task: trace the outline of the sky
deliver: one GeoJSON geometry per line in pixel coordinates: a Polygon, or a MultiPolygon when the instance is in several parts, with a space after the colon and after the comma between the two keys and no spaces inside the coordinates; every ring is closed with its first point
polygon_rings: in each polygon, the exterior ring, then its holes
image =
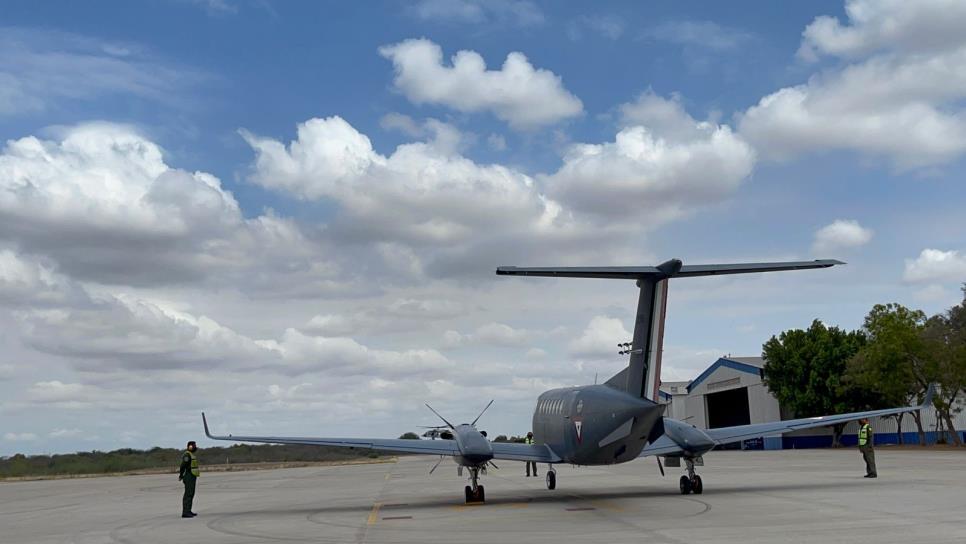
{"type": "Polygon", "coordinates": [[[480,426],[493,434],[524,434],[538,393],[550,388],[603,381],[626,365],[615,344],[630,340],[637,291],[630,282],[496,277],[496,266],[652,265],[677,257],[687,264],[835,258],[849,263],[834,269],[671,281],[662,379],[687,381],[722,355],[755,356],[769,336],[819,320],[854,330],[875,303],[897,302],[935,314],[959,302],[966,275],[966,4],[947,0],[772,2],[566,2],[443,0],[368,3],[239,1],[37,2],[9,0],[0,16],[0,455],[179,445],[200,437],[202,409],[217,433],[323,436],[393,436],[438,422],[422,404],[428,402],[450,420],[469,421],[493,398],[480,426]]]}

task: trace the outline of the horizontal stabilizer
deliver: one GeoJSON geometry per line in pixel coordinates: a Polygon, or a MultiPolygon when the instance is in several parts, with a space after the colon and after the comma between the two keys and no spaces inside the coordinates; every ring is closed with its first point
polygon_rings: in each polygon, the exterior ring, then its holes
{"type": "Polygon", "coordinates": [[[845,263],[832,259],[821,260],[761,263],[683,265],[680,260],[673,259],[657,266],[629,267],[515,267],[511,266],[499,267],[496,272],[499,275],[511,275],[549,277],[622,279],[671,278],[780,271],[825,268],[845,263]]]}

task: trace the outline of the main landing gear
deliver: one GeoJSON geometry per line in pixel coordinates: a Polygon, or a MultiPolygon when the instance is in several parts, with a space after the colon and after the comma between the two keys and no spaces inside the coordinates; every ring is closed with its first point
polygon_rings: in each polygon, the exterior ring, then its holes
{"type": "Polygon", "coordinates": [[[483,486],[478,481],[480,469],[479,467],[468,467],[470,474],[471,485],[465,486],[465,503],[470,504],[481,503],[485,502],[485,491],[483,486]]]}
{"type": "Polygon", "coordinates": [[[556,486],[556,477],[555,470],[551,464],[548,469],[546,473],[546,484],[548,490],[554,490],[556,486]]]}
{"type": "Polygon", "coordinates": [[[679,481],[679,485],[681,494],[686,495],[691,493],[698,494],[703,494],[703,483],[701,477],[694,472],[694,461],[691,459],[685,458],[687,473],[687,475],[682,475],[679,481]]]}

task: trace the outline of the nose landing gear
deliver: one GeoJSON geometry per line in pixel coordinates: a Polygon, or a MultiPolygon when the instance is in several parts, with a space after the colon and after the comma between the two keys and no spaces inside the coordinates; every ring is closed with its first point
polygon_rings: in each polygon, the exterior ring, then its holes
{"type": "Polygon", "coordinates": [[[700,476],[695,473],[694,468],[694,460],[685,457],[685,461],[688,474],[686,475],[682,475],[679,481],[679,486],[681,494],[686,495],[691,493],[698,494],[703,494],[703,482],[700,476]]]}
{"type": "Polygon", "coordinates": [[[478,480],[480,469],[479,467],[469,467],[471,484],[464,487],[466,504],[476,504],[485,502],[485,490],[483,485],[479,484],[478,480]]]}

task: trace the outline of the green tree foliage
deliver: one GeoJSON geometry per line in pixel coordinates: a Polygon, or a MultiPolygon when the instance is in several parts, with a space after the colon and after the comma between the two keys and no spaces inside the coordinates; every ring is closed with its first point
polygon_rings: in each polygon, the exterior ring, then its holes
{"type": "MultiPolygon", "coordinates": [[[[931,378],[931,351],[923,337],[927,319],[922,311],[909,309],[901,305],[892,303],[875,305],[866,317],[863,328],[867,341],[848,365],[847,380],[866,390],[874,391],[889,407],[921,402],[931,378]]],[[[912,412],[913,417],[917,426],[920,444],[925,446],[925,437],[920,412],[912,412]]],[[[902,416],[896,416],[897,424],[901,431],[902,416]]]]}
{"type": "MultiPolygon", "coordinates": [[[[99,474],[166,468],[176,473],[184,450],[156,447],[149,450],[140,450],[125,448],[108,452],[95,451],[67,454],[26,456],[19,453],[6,459],[0,458],[0,478],[10,477],[99,474]]],[[[375,451],[304,445],[255,445],[237,444],[227,447],[213,447],[199,450],[198,455],[203,467],[220,464],[337,461],[379,456],[375,451]]]]}
{"type": "Polygon", "coordinates": [[[413,432],[407,432],[403,434],[398,438],[402,439],[419,440],[419,435],[413,432]]]}
{"type": "Polygon", "coordinates": [[[940,386],[934,399],[934,404],[946,430],[957,445],[963,445],[953,423],[953,417],[960,408],[956,401],[966,387],[966,287],[964,287],[964,299],[962,303],[951,308],[946,312],[930,318],[925,325],[922,336],[927,348],[931,355],[927,372],[928,378],[940,386]]]}
{"type": "MultiPolygon", "coordinates": [[[[795,329],[782,332],[778,337],[773,336],[763,346],[763,357],[765,361],[763,380],[769,390],[783,406],[793,411],[796,417],[809,417],[828,414],[855,411],[877,406],[882,403],[860,388],[845,382],[844,377],[848,361],[866,344],[865,335],[860,331],[847,332],[835,327],[827,327],[819,320],[815,320],[807,330],[795,329]]],[[[833,445],[838,447],[844,424],[834,427],[833,445]]]]}

